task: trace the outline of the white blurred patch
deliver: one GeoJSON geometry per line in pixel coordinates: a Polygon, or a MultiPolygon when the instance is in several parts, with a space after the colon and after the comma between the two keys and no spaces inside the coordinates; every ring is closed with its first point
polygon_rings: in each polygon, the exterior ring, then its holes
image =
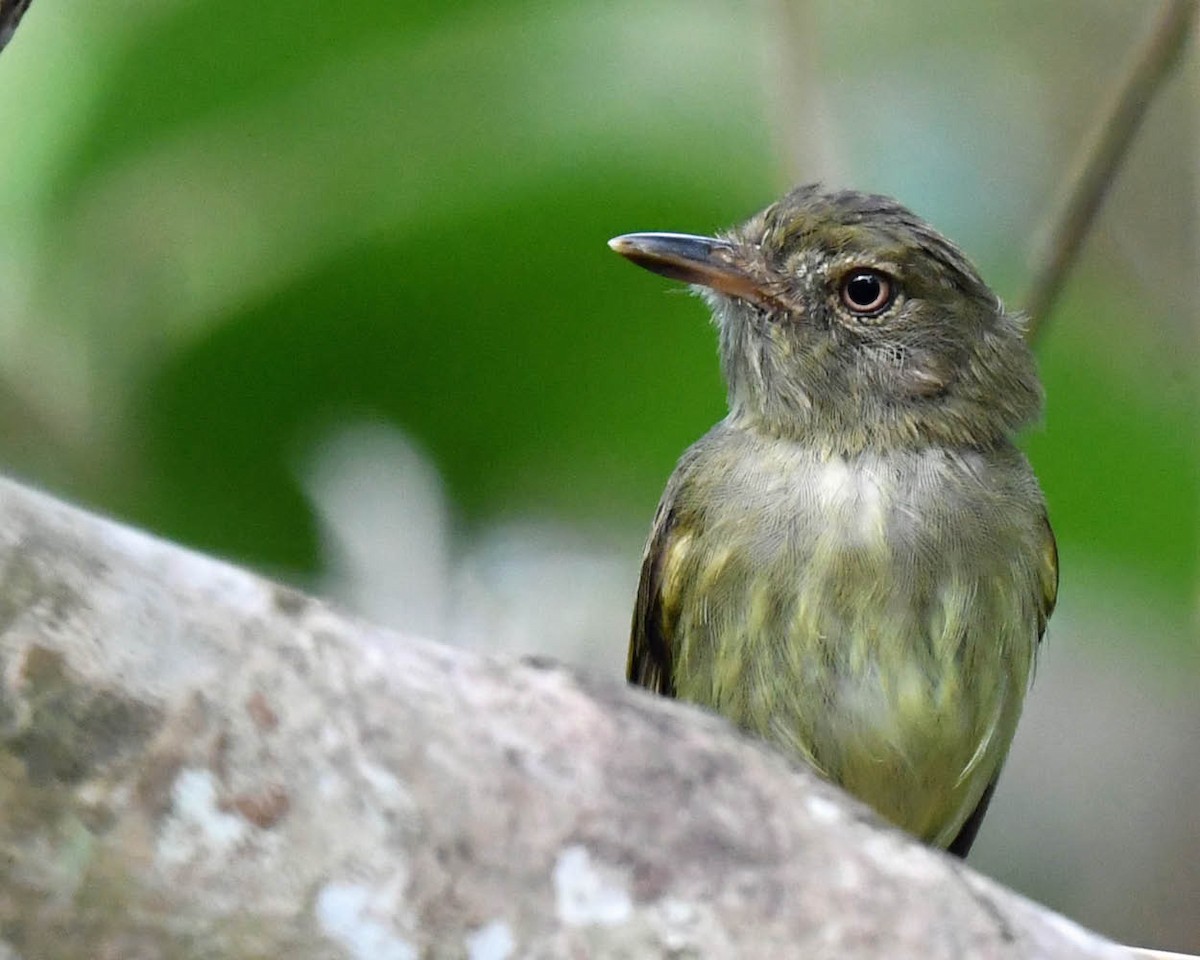
{"type": "Polygon", "coordinates": [[[324,528],[328,572],[320,591],[375,622],[436,640],[518,655],[539,653],[574,662],[617,677],[623,664],[638,569],[639,534],[632,530],[624,543],[613,543],[562,521],[540,519],[510,520],[474,530],[456,541],[442,483],[434,464],[402,432],[381,424],[353,424],[340,427],[315,448],[302,477],[324,528]]]}
{"type": "Polygon", "coordinates": [[[428,457],[399,431],[381,423],[357,423],[338,428],[317,447],[302,475],[304,485],[323,525],[327,575],[321,590],[365,617],[406,632],[436,639],[444,638],[450,573],[448,515],[441,479],[428,457]]]}
{"type": "Polygon", "coordinates": [[[455,573],[455,612],[449,635],[455,642],[515,653],[536,652],[615,671],[624,660],[637,571],[637,558],[631,553],[592,541],[582,532],[562,523],[521,521],[488,528],[470,544],[455,573]]]}

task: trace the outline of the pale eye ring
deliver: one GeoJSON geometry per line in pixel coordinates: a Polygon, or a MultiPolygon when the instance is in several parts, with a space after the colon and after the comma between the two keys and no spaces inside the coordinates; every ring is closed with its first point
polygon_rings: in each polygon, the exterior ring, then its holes
{"type": "Polygon", "coordinates": [[[840,295],[843,305],[854,315],[862,317],[872,317],[877,316],[889,307],[894,300],[896,285],[890,277],[882,272],[874,269],[858,268],[847,273],[841,283],[840,295]]]}

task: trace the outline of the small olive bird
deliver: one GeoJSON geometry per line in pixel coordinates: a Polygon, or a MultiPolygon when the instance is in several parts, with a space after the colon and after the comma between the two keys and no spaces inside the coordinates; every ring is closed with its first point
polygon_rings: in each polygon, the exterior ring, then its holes
{"type": "Polygon", "coordinates": [[[974,839],[1014,735],[1039,644],[1057,597],[1057,552],[1041,489],[1012,435],[1039,414],[1043,396],[1020,316],[1007,311],[959,249],[913,213],[889,198],[809,185],[795,189],[744,224],[714,238],[670,233],[633,233],[609,241],[615,251],[648,270],[692,285],[713,310],[730,413],[683,454],[662,496],[645,553],[633,620],[628,680],[662,694],[707,706],[800,759],[922,840],[965,857],[974,839]]]}

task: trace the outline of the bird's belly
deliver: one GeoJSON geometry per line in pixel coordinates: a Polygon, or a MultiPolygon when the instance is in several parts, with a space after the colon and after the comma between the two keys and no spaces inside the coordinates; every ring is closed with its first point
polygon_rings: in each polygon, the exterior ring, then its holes
{"type": "Polygon", "coordinates": [[[800,543],[786,534],[754,538],[755,548],[739,553],[709,551],[707,569],[694,569],[690,578],[709,602],[691,607],[677,626],[679,697],[708,705],[808,762],[897,824],[932,842],[948,844],[997,773],[1015,728],[1032,658],[1033,634],[1025,609],[1007,602],[1018,590],[949,557],[917,563],[910,547],[896,548],[872,516],[869,503],[849,503],[819,530],[806,529],[800,543]]]}

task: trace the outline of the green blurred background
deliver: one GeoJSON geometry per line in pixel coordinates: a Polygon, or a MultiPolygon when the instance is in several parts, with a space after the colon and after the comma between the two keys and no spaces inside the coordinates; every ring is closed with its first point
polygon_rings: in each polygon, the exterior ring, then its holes
{"type": "MultiPolygon", "coordinates": [[[[1004,296],[1019,301],[1032,242],[1087,126],[1153,11],[1145,2],[898,3],[502,0],[448,4],[356,0],[309,10],[286,2],[38,0],[0,62],[7,161],[0,182],[0,448],[8,472],[174,539],[280,576],[403,629],[494,650],[543,651],[619,676],[642,538],[674,458],[724,412],[712,334],[700,303],[608,253],[605,239],[634,229],[708,231],[740,220],[801,179],[893,193],[961,242],[1004,296]]],[[[1048,494],[1063,561],[1061,602],[1022,730],[973,861],[984,871],[1114,937],[1200,952],[1200,676],[1195,607],[1200,519],[1196,318],[1196,65],[1186,63],[1155,106],[1038,350],[1050,400],[1045,423],[1026,443],[1048,494]]]]}

